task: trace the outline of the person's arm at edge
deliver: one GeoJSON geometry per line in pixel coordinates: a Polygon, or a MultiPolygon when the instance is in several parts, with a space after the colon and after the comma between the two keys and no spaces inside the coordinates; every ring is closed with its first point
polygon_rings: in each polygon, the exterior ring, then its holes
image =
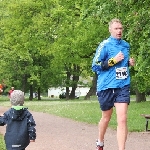
{"type": "Polygon", "coordinates": [[[133,67],[135,65],[135,61],[134,58],[130,58],[129,61],[129,66],[133,67]]]}

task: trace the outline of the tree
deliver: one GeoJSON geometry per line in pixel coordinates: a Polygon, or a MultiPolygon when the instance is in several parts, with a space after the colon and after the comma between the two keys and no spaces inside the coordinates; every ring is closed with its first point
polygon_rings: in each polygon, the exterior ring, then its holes
{"type": "MultiPolygon", "coordinates": [[[[7,16],[2,19],[3,23],[1,26],[3,30],[3,35],[1,42],[2,49],[1,49],[3,56],[3,60],[8,60],[7,62],[2,64],[0,68],[7,68],[7,70],[2,69],[4,73],[7,73],[4,78],[9,78],[9,80],[12,80],[13,84],[17,86],[18,88],[22,87],[22,90],[25,91],[33,85],[35,91],[35,85],[39,92],[41,85],[41,77],[45,72],[49,72],[50,63],[51,55],[48,53],[50,45],[53,41],[53,37],[47,33],[51,32],[50,31],[50,27],[49,18],[46,14],[48,12],[44,12],[44,8],[46,7],[45,3],[30,1],[26,2],[22,1],[11,1],[9,4],[8,1],[3,2],[3,6],[7,6],[7,16]],[[45,65],[45,61],[48,63],[45,65]],[[17,72],[13,71],[17,69],[17,72]],[[44,35],[48,34],[48,36],[44,35]],[[45,17],[42,16],[45,15],[45,17]],[[41,18],[41,20],[38,19],[41,18]],[[46,60],[49,59],[49,61],[46,60]],[[24,85],[24,87],[21,86],[24,85]]],[[[6,11],[3,11],[3,14],[6,14],[6,11]]],[[[40,91],[39,94],[40,96],[40,91]]]]}
{"type": "MultiPolygon", "coordinates": [[[[108,29],[108,22],[114,17],[119,18],[122,20],[125,27],[124,32],[124,37],[131,45],[131,56],[136,57],[136,66],[131,71],[132,87],[138,92],[137,97],[141,94],[142,98],[137,101],[145,100],[144,93],[149,92],[149,85],[150,87],[148,68],[149,70],[149,29],[148,31],[149,20],[148,1],[144,1],[132,0],[128,1],[122,0],[112,0],[111,2],[107,0],[89,0],[83,1],[77,0],[73,1],[67,0],[66,1],[60,0],[61,1],[47,0],[43,1],[39,0],[36,1],[32,0],[23,1],[23,0],[18,1],[14,0],[7,0],[3,1],[0,1],[0,17],[1,21],[0,28],[0,54],[1,61],[0,72],[1,74],[0,79],[5,79],[8,84],[16,86],[26,92],[32,85],[33,91],[38,90],[40,95],[41,91],[43,91],[52,86],[66,86],[69,99],[69,86],[72,86],[71,98],[74,98],[75,90],[79,81],[79,75],[85,78],[88,76],[96,76],[91,70],[91,62],[95,52],[95,49],[102,40],[109,36],[108,29]]],[[[90,88],[94,93],[95,85],[90,88]]]]}

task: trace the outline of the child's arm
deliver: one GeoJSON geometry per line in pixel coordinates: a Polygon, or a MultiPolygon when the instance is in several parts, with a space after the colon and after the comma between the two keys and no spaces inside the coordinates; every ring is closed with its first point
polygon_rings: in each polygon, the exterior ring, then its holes
{"type": "Polygon", "coordinates": [[[35,140],[30,140],[30,142],[35,142],[35,140]]]}
{"type": "Polygon", "coordinates": [[[32,114],[29,113],[28,118],[28,130],[29,134],[30,142],[35,142],[36,136],[36,131],[35,127],[36,125],[34,120],[32,114]]]}
{"type": "Polygon", "coordinates": [[[0,117],[0,126],[4,126],[6,123],[7,117],[5,113],[3,114],[1,114],[0,117]]]}

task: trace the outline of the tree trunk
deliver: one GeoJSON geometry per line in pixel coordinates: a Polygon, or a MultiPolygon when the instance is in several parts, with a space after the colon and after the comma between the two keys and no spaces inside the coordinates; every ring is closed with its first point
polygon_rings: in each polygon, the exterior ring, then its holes
{"type": "Polygon", "coordinates": [[[66,100],[69,100],[69,92],[70,94],[69,87],[69,83],[71,75],[72,74],[68,71],[65,73],[67,74],[66,87],[66,100]]]}
{"type": "Polygon", "coordinates": [[[146,97],[145,93],[141,93],[137,90],[135,91],[136,93],[136,102],[138,103],[139,102],[146,101],[146,97]]]}
{"type": "Polygon", "coordinates": [[[72,90],[70,94],[70,99],[75,99],[75,93],[79,79],[79,75],[80,67],[78,65],[74,65],[74,70],[75,74],[73,74],[72,83],[72,90]]]}
{"type": "Polygon", "coordinates": [[[84,100],[87,100],[91,98],[89,97],[96,94],[96,92],[97,78],[97,74],[95,73],[94,77],[93,75],[92,86],[87,94],[84,98],[84,100]]]}
{"type": "Polygon", "coordinates": [[[34,86],[30,85],[30,91],[29,100],[32,100],[33,98],[33,87],[34,86]]]}
{"type": "Polygon", "coordinates": [[[41,100],[41,95],[39,94],[41,94],[40,90],[40,86],[38,89],[38,93],[37,97],[38,95],[38,100],[41,100]]]}
{"type": "Polygon", "coordinates": [[[26,87],[27,79],[27,75],[25,73],[22,79],[22,84],[23,82],[22,87],[22,91],[25,92],[26,90],[25,91],[26,87]]]}

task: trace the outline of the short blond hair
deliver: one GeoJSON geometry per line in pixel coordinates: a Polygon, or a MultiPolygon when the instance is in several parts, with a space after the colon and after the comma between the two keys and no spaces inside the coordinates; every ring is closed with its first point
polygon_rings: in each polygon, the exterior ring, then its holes
{"type": "Polygon", "coordinates": [[[119,19],[116,18],[112,19],[109,23],[109,29],[114,22],[122,24],[122,23],[119,19]]]}

